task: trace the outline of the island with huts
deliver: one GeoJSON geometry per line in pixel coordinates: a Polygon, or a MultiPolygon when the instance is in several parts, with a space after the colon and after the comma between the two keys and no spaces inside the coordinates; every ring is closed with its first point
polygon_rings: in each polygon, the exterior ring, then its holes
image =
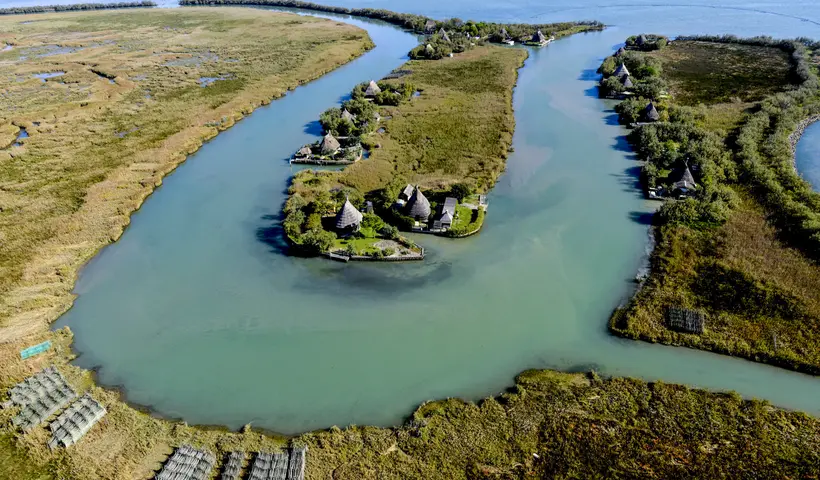
{"type": "MultiPolygon", "coordinates": [[[[312,163],[320,166],[297,171],[292,179],[284,209],[283,231],[293,252],[302,255],[322,255],[339,260],[419,260],[425,257],[424,249],[409,237],[418,233],[458,238],[474,235],[482,228],[488,206],[487,194],[503,171],[514,125],[511,98],[518,71],[527,55],[526,50],[487,45],[474,45],[454,55],[411,60],[381,80],[371,80],[356,86],[347,101],[323,113],[319,119],[324,135],[316,143],[303,146],[291,159],[291,163],[312,163]],[[321,166],[344,165],[342,169],[321,166]]],[[[439,38],[457,44],[448,33],[439,28],[425,38],[419,47],[424,48],[439,38]]]]}
{"type": "Polygon", "coordinates": [[[634,37],[601,64],[602,89],[617,89],[628,77],[633,85],[631,94],[614,106],[622,124],[632,127],[626,137],[640,165],[640,178],[648,197],[663,201],[651,218],[652,251],[633,298],[612,313],[609,329],[619,336],[707,350],[764,362],[814,375],[820,374],[820,309],[818,305],[820,244],[817,193],[795,172],[793,135],[799,135],[800,126],[820,113],[820,86],[815,68],[820,58],[820,43],[808,39],[780,40],[767,37],[742,38],[727,36],[678,37],[670,42],[646,35],[634,37]]]}

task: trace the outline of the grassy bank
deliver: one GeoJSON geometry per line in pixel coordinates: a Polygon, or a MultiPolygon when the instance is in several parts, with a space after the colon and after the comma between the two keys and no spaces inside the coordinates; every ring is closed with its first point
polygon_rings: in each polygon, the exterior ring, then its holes
{"type": "Polygon", "coordinates": [[[772,478],[815,478],[820,459],[816,446],[820,440],[820,421],[804,414],[780,410],[758,401],[743,401],[737,395],[712,393],[684,387],[626,379],[601,380],[593,375],[565,374],[548,371],[529,371],[520,375],[510,393],[475,404],[452,399],[422,404],[405,426],[389,429],[358,427],[303,435],[301,440],[308,444],[313,465],[309,467],[307,479],[448,479],[622,478],[667,479],[678,478],[743,479],[772,478]]]}
{"type": "MultiPolygon", "coordinates": [[[[815,78],[810,66],[815,44],[807,41],[783,42],[766,39],[738,39],[732,37],[679,40],[663,50],[646,55],[658,63],[658,76],[671,95],[652,99],[661,113],[661,122],[638,128],[628,136],[641,160],[645,161],[642,177],[646,187],[671,184],[684,163],[689,166],[699,187],[687,200],[666,200],[655,219],[656,248],[651,257],[652,274],[629,304],[614,313],[609,325],[614,332],[626,337],[698,348],[768,363],[813,374],[820,374],[820,268],[816,263],[814,216],[820,213],[818,197],[794,172],[789,136],[802,118],[816,113],[820,107],[815,78]],[[672,330],[666,318],[669,307],[682,307],[705,314],[707,328],[700,334],[672,330]]],[[[651,98],[625,101],[619,109],[645,105],[651,98]]]]}
{"type": "Polygon", "coordinates": [[[365,32],[347,24],[293,15],[246,9],[188,9],[79,12],[25,16],[0,16],[0,44],[13,45],[0,53],[0,130],[3,142],[0,151],[0,311],[0,390],[51,363],[57,364],[80,391],[90,388],[110,412],[82,443],[69,450],[47,450],[47,432],[41,427],[23,436],[10,430],[10,411],[0,411],[0,457],[4,472],[14,472],[15,478],[41,478],[39,466],[57,478],[149,478],[174,445],[192,438],[208,443],[249,441],[272,448],[281,444],[281,439],[191,428],[154,418],[122,403],[116,393],[94,387],[90,374],[65,364],[71,356],[68,333],[51,334],[48,326],[72,304],[71,292],[78,269],[103,246],[119,238],[131,215],[165,176],[203,143],[259,106],[357,57],[373,45],[365,32]],[[22,363],[19,350],[48,338],[55,340],[59,346],[42,357],[22,363]],[[27,458],[6,451],[10,443],[27,458]]]}
{"type": "MultiPolygon", "coordinates": [[[[517,78],[517,72],[527,55],[526,50],[487,46],[478,46],[454,57],[437,60],[411,60],[400,67],[401,76],[379,82],[385,90],[404,90],[410,85],[419,93],[393,106],[383,104],[377,108],[381,118],[378,130],[362,136],[362,142],[370,147],[370,156],[339,171],[301,171],[293,179],[285,209],[285,232],[292,242],[310,251],[319,252],[339,246],[332,227],[323,228],[347,198],[360,209],[366,201],[371,201],[384,222],[408,231],[413,222],[392,207],[399,193],[408,184],[419,185],[432,202],[433,211],[457,185],[466,193],[487,193],[504,170],[515,122],[512,107],[512,91],[517,78]]],[[[484,210],[467,211],[466,207],[454,225],[454,232],[464,234],[477,231],[484,220],[484,210]]]]}

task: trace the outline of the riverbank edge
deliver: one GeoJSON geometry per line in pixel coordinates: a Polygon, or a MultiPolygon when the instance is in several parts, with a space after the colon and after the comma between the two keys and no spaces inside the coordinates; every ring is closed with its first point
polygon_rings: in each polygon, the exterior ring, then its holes
{"type": "MultiPolygon", "coordinates": [[[[73,348],[73,334],[68,327],[52,331],[52,325],[72,307],[77,296],[73,290],[82,269],[105,248],[119,240],[130,224],[132,215],[137,212],[156,189],[162,186],[164,177],[172,173],[208,142],[256,110],[282,98],[295,89],[319,79],[361,57],[377,47],[366,30],[347,24],[362,31],[364,35],[361,46],[347,57],[340,57],[338,63],[326,68],[316,70],[312,76],[282,86],[280,93],[244,105],[222,118],[220,122],[191,128],[179,151],[165,153],[167,160],[154,173],[145,169],[146,174],[133,183],[137,190],[133,198],[125,198],[117,204],[118,222],[105,242],[99,243],[77,266],[69,265],[61,270],[60,292],[56,293],[48,313],[37,315],[19,311],[7,317],[10,321],[0,327],[0,334],[11,328],[8,338],[0,338],[1,379],[31,375],[50,365],[56,366],[79,391],[92,391],[98,400],[103,400],[109,411],[108,422],[116,411],[121,409],[142,417],[148,422],[160,422],[167,429],[182,437],[177,443],[196,442],[203,432],[230,432],[229,427],[205,425],[189,427],[184,420],[162,416],[150,407],[128,401],[126,391],[121,387],[104,385],[98,382],[96,371],[81,368],[71,363],[79,355],[73,348]],[[55,347],[31,361],[22,361],[18,353],[23,348],[49,339],[55,347]],[[13,320],[16,316],[35,317],[29,321],[13,320]],[[21,335],[13,330],[22,326],[21,335]]],[[[50,464],[65,456],[71,456],[71,450],[56,451],[57,457],[44,460],[38,451],[40,439],[33,439],[31,434],[22,434],[11,425],[11,410],[0,410],[0,434],[9,434],[16,440],[15,447],[19,451],[24,451],[32,462],[50,464]]],[[[264,430],[252,431],[246,426],[245,437],[254,432],[252,441],[270,446],[282,447],[290,436],[264,430]]],[[[55,13],[91,13],[100,9],[89,11],[55,13]]],[[[293,15],[286,12],[274,12],[283,15],[293,15]]],[[[122,430],[129,432],[126,425],[122,430]]]]}
{"type": "MultiPolygon", "coordinates": [[[[814,376],[820,376],[820,365],[753,350],[741,351],[710,341],[702,342],[702,338],[672,331],[664,332],[669,336],[660,338],[619,327],[628,310],[647,283],[656,281],[659,274],[653,266],[659,254],[657,240],[660,236],[658,231],[663,226],[654,224],[650,228],[650,234],[655,242],[648,259],[648,274],[624,303],[614,309],[607,323],[607,328],[613,335],[621,338],[663,345],[689,348],[765,364],[791,371],[814,376]]],[[[792,154],[792,164],[795,174],[800,176],[796,166],[796,146],[807,128],[820,120],[820,114],[813,114],[801,120],[787,138],[792,154]]],[[[744,42],[754,42],[754,40],[723,37],[683,37],[683,40],[689,40],[719,43],[744,42]]],[[[797,71],[806,58],[791,56],[792,70],[797,71]]],[[[798,88],[804,88],[815,80],[816,74],[810,72],[798,88]]],[[[761,104],[773,96],[768,96],[756,103],[761,104]]],[[[732,151],[732,157],[736,160],[738,152],[732,151]]],[[[746,124],[747,118],[739,128],[746,124]]]]}

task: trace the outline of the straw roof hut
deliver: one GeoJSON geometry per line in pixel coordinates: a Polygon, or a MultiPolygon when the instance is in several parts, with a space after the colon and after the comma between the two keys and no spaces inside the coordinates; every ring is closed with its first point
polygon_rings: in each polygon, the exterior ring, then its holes
{"type": "Polygon", "coordinates": [[[431,215],[431,208],[428,200],[417,186],[414,191],[413,194],[407,204],[409,216],[418,219],[425,220],[431,215]]]}
{"type": "Polygon", "coordinates": [[[621,77],[621,82],[623,86],[627,89],[633,88],[634,84],[633,83],[628,75],[625,75],[621,77]]]}
{"type": "Polygon", "coordinates": [[[500,34],[501,38],[506,41],[511,40],[511,38],[506,29],[504,28],[502,28],[500,34]]]}
{"type": "Polygon", "coordinates": [[[371,80],[366,90],[365,91],[365,96],[368,97],[373,97],[380,93],[381,91],[380,87],[377,85],[375,81],[371,80]]]}
{"type": "Polygon", "coordinates": [[[631,75],[630,74],[627,68],[624,63],[621,63],[617,69],[615,70],[614,75],[618,77],[627,76],[631,75]]]}
{"type": "Polygon", "coordinates": [[[311,147],[307,145],[302,147],[302,148],[298,150],[295,156],[298,157],[307,157],[311,155],[312,153],[311,147]]]}
{"type": "Polygon", "coordinates": [[[635,43],[639,46],[644,46],[647,42],[647,38],[644,34],[640,34],[637,38],[635,43]]]}
{"type": "Polygon", "coordinates": [[[435,31],[436,23],[434,20],[428,20],[425,24],[425,33],[431,33],[435,31]]]}
{"type": "Polygon", "coordinates": [[[443,26],[439,31],[438,33],[442,40],[449,43],[451,41],[447,33],[444,29],[443,26]]]}
{"type": "Polygon", "coordinates": [[[547,40],[543,33],[539,30],[532,36],[532,37],[531,41],[534,43],[543,44],[547,43],[547,40]]]}
{"type": "Polygon", "coordinates": [[[660,118],[659,114],[652,102],[650,102],[644,110],[644,116],[647,121],[652,122],[657,122],[660,118]]]}
{"type": "Polygon", "coordinates": [[[625,48],[623,47],[621,47],[616,51],[615,56],[620,56],[625,54],[626,52],[625,48]]]}
{"type": "Polygon", "coordinates": [[[332,134],[328,133],[323,139],[320,146],[320,152],[325,155],[335,153],[340,148],[340,144],[336,138],[332,134]]]}
{"type": "Polygon", "coordinates": [[[680,170],[678,175],[678,179],[673,185],[673,190],[680,190],[686,192],[697,189],[697,185],[691,172],[688,165],[684,165],[684,168],[680,170]]]}
{"type": "Polygon", "coordinates": [[[358,229],[359,226],[363,218],[363,214],[350,203],[348,198],[337,213],[335,221],[335,228],[339,230],[358,229]]]}
{"type": "Polygon", "coordinates": [[[344,109],[341,115],[341,118],[352,122],[356,119],[355,115],[351,114],[347,109],[344,109]]]}

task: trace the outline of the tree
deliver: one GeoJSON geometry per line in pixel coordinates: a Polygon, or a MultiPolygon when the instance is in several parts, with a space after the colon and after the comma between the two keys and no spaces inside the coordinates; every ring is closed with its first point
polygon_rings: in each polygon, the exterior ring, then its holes
{"type": "Polygon", "coordinates": [[[321,253],[329,251],[332,247],[336,238],[335,234],[322,230],[310,230],[301,236],[302,245],[310,251],[317,253],[321,253]]]}
{"type": "Polygon", "coordinates": [[[305,230],[311,230],[322,229],[322,223],[321,216],[317,213],[312,213],[307,219],[305,226],[305,230]]]}
{"type": "Polygon", "coordinates": [[[468,184],[463,182],[459,182],[451,186],[450,195],[455,198],[461,201],[472,194],[472,189],[468,184]]]}

